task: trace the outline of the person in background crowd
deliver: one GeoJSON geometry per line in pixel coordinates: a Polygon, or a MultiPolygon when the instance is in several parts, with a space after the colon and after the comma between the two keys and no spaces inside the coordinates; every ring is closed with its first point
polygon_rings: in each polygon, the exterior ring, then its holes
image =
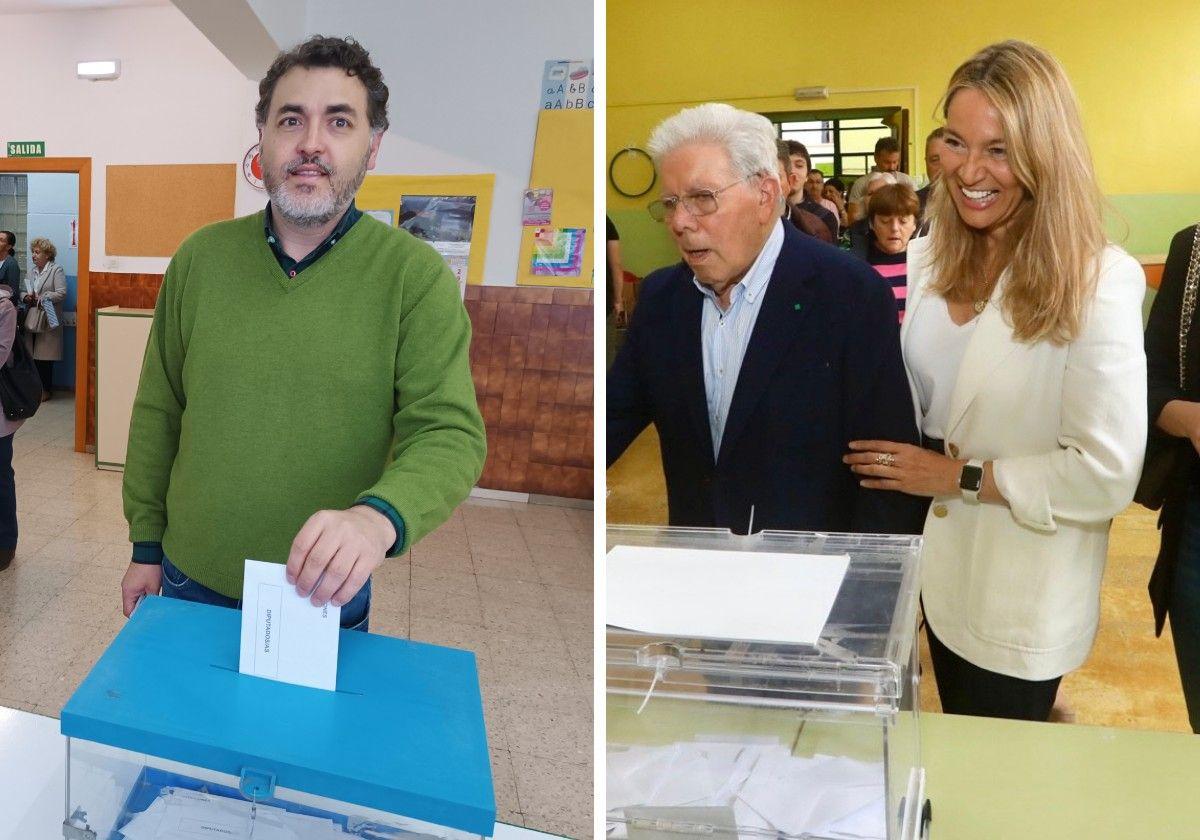
{"type": "Polygon", "coordinates": [[[1163,501],[1159,524],[1162,530],[1160,549],[1149,585],[1156,623],[1156,634],[1160,635],[1168,614],[1191,729],[1200,735],[1200,456],[1200,335],[1194,310],[1189,312],[1190,322],[1184,323],[1184,301],[1193,298],[1200,279],[1200,224],[1180,230],[1172,240],[1159,289],[1152,306],[1145,333],[1148,383],[1148,416],[1152,422],[1145,472],[1158,471],[1163,501]],[[1161,460],[1167,468],[1156,468],[1161,460]]]}
{"type": "Polygon", "coordinates": [[[790,205],[801,209],[818,217],[828,228],[830,236],[828,241],[837,242],[839,230],[839,223],[836,213],[809,198],[805,189],[808,176],[812,169],[810,155],[803,144],[793,140],[786,140],[787,153],[791,163],[793,176],[791,192],[786,196],[790,205]]]}
{"type": "Polygon", "coordinates": [[[928,135],[925,145],[925,156],[926,174],[930,182],[916,193],[920,203],[920,217],[924,223],[927,203],[931,189],[941,175],[942,169],[941,162],[943,127],[937,127],[928,135]]]}
{"type": "Polygon", "coordinates": [[[783,205],[774,128],[765,117],[714,102],[678,112],[655,128],[647,145],[660,177],[661,197],[649,206],[652,217],[666,224],[684,262],[652,273],[644,281],[625,342],[607,377],[607,461],[611,465],[650,422],[658,431],[672,525],[727,527],[739,533],[768,529],[898,533],[920,528],[913,500],[860,488],[841,460],[842,446],[862,429],[890,429],[915,441],[916,431],[901,365],[893,295],[872,269],[852,256],[814,241],[780,219],[783,205]]]}
{"type": "Polygon", "coordinates": [[[809,170],[806,180],[803,186],[805,196],[808,202],[814,203],[826,208],[833,216],[838,225],[840,234],[841,220],[841,211],[836,203],[824,197],[824,174],[821,170],[813,168],[809,170]]]}
{"type": "Polygon", "coordinates": [[[606,270],[609,276],[609,281],[606,285],[607,293],[607,312],[606,349],[607,365],[611,366],[612,361],[619,347],[621,336],[619,329],[626,325],[626,314],[623,297],[623,270],[620,255],[619,234],[612,220],[606,214],[607,239],[606,262],[606,270]]]}
{"type": "MultiPolygon", "coordinates": [[[[871,230],[869,220],[865,215],[851,224],[848,229],[849,250],[866,260],[871,238],[871,230]]],[[[877,191],[885,186],[894,185],[898,183],[894,173],[886,172],[875,172],[867,176],[867,186],[865,192],[867,201],[877,191]]]]}
{"type": "MultiPolygon", "coordinates": [[[[14,558],[18,540],[18,531],[15,478],[12,465],[14,432],[24,423],[22,419],[10,420],[4,415],[2,403],[0,406],[0,571],[8,568],[14,558]]],[[[12,303],[8,285],[0,284],[0,364],[6,364],[12,352],[13,345],[17,338],[17,312],[12,303]]]]}
{"type": "Polygon", "coordinates": [[[35,361],[43,387],[42,402],[51,398],[53,363],[63,358],[63,332],[61,304],[67,293],[64,269],[54,262],[57,255],[56,248],[50,240],[40,237],[32,240],[30,244],[34,269],[28,273],[25,281],[23,301],[27,307],[45,307],[44,300],[53,306],[58,320],[58,326],[51,328],[47,320],[40,332],[24,331],[25,341],[35,361]]]}
{"type": "Polygon", "coordinates": [[[623,272],[620,255],[619,234],[612,220],[606,215],[607,240],[606,261],[606,268],[609,278],[608,291],[608,311],[621,326],[625,319],[625,310],[623,298],[623,272]]]}
{"type": "Polygon", "coordinates": [[[7,286],[10,290],[11,302],[15,304],[20,295],[20,270],[16,258],[16,236],[12,231],[0,230],[0,285],[7,286]]]}
{"type": "Polygon", "coordinates": [[[835,206],[838,213],[840,230],[844,236],[849,225],[847,215],[845,201],[845,188],[843,182],[835,177],[826,180],[823,189],[823,196],[835,206]]]}
{"type": "Polygon", "coordinates": [[[903,183],[915,190],[916,186],[911,177],[900,171],[901,152],[899,143],[894,137],[884,136],[876,142],[874,153],[874,165],[866,176],[858,178],[851,188],[848,199],[850,224],[866,215],[867,188],[870,182],[869,176],[876,172],[891,173],[899,183],[903,183]]]}
{"type": "Polygon", "coordinates": [[[794,191],[797,180],[791,159],[789,155],[786,141],[777,141],[777,175],[784,200],[782,207],[782,217],[790,220],[793,225],[803,233],[831,244],[835,242],[835,238],[830,232],[829,227],[823,219],[809,209],[788,203],[787,196],[794,191]]]}
{"type": "Polygon", "coordinates": [[[1138,262],[1105,239],[1103,205],[1074,94],[1060,64],[1046,52],[1021,41],[1007,41],[984,48],[953,72],[943,103],[945,126],[942,182],[930,198],[936,226],[909,246],[910,288],[902,344],[925,448],[879,440],[852,442],[847,459],[866,487],[932,498],[921,563],[922,603],[938,691],[946,713],[1047,721],[1063,675],[1084,663],[1096,634],[1110,520],[1130,503],[1140,473],[1146,438],[1146,366],[1140,316],[1146,280],[1138,262]]]}
{"type": "Polygon", "coordinates": [[[900,184],[890,184],[876,190],[869,196],[867,221],[869,230],[864,252],[856,254],[870,263],[891,287],[896,299],[899,322],[904,321],[907,292],[907,253],[909,242],[916,228],[918,205],[916,194],[907,186],[900,184]]]}

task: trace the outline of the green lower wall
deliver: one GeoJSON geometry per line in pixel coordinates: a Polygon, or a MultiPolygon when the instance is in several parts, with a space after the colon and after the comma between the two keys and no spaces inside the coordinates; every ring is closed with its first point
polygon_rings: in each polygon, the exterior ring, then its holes
{"type": "Polygon", "coordinates": [[[1133,255],[1165,255],[1174,234],[1200,220],[1200,193],[1161,194],[1128,194],[1107,196],[1112,210],[1107,225],[1110,237],[1133,255]]]}
{"type": "MultiPolygon", "coordinates": [[[[1110,238],[1135,255],[1164,255],[1175,232],[1200,220],[1200,193],[1184,194],[1108,195],[1110,209],[1107,225],[1110,238]]],[[[647,212],[643,209],[610,212],[621,239],[622,262],[625,269],[642,277],[657,268],[677,262],[679,257],[664,226],[652,220],[647,212]]]]}

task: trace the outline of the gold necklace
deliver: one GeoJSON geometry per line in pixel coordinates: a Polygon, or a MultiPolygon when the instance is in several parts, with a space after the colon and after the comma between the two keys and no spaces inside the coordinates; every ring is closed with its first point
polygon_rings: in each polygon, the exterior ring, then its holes
{"type": "Polygon", "coordinates": [[[973,302],[973,307],[974,311],[977,315],[982,313],[986,307],[988,302],[986,298],[982,300],[978,300],[973,302]]]}

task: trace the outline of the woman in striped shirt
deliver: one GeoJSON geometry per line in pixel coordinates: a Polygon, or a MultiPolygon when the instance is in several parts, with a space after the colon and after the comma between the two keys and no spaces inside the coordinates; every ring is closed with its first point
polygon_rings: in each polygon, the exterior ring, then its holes
{"type": "Polygon", "coordinates": [[[866,240],[865,253],[860,253],[891,286],[896,299],[899,320],[903,323],[907,290],[907,250],[909,242],[916,229],[919,210],[919,200],[915,192],[908,185],[896,183],[883,186],[872,193],[868,201],[868,216],[870,235],[866,240]]]}

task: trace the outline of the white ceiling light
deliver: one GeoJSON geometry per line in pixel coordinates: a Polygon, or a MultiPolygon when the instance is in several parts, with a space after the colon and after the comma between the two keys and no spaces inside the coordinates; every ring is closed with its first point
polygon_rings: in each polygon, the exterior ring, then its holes
{"type": "Polygon", "coordinates": [[[104,61],[77,62],[77,78],[94,81],[117,79],[120,75],[120,60],[107,60],[104,61]]]}
{"type": "Polygon", "coordinates": [[[829,95],[829,88],[826,86],[808,87],[796,88],[794,92],[794,99],[799,100],[828,99],[829,95]]]}

